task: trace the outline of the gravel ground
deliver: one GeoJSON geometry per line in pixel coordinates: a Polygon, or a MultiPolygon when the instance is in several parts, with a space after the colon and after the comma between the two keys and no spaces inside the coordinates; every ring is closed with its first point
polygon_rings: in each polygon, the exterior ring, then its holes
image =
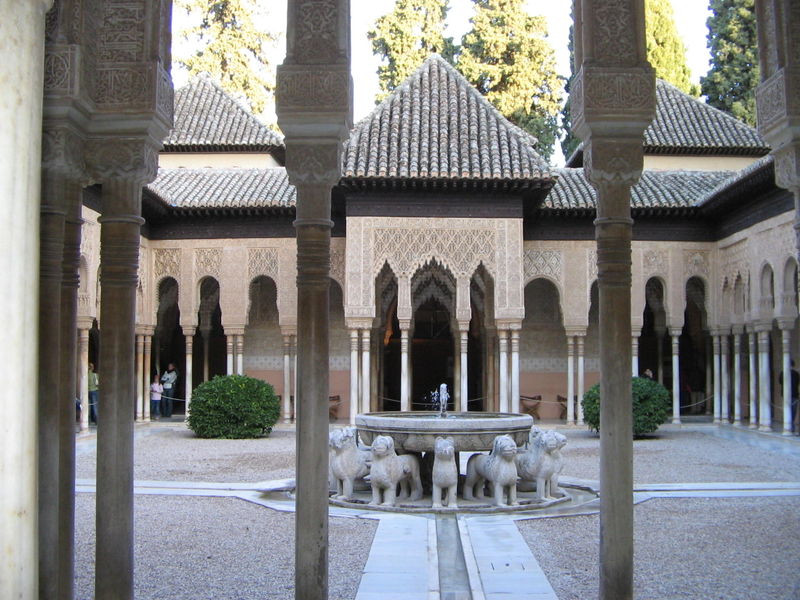
{"type": "MultiPolygon", "coordinates": [[[[695,600],[700,598],[718,600],[797,600],[800,596],[800,498],[795,497],[711,499],[699,498],[656,499],[637,505],[634,511],[634,594],[638,600],[695,600]]],[[[560,600],[589,600],[598,597],[599,517],[589,516],[518,521],[519,528],[549,580],[560,600]]]]}

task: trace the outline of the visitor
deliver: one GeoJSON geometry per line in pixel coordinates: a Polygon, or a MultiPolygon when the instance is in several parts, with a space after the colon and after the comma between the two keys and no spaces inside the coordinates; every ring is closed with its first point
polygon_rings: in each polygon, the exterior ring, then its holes
{"type": "Polygon", "coordinates": [[[97,423],[99,378],[95,370],[94,364],[90,362],[88,366],[88,396],[90,412],[89,418],[91,422],[97,423]]]}
{"type": "Polygon", "coordinates": [[[158,420],[161,414],[161,399],[164,388],[159,379],[159,375],[156,374],[150,387],[151,417],[154,420],[158,420]]]}
{"type": "Polygon", "coordinates": [[[643,377],[648,379],[653,380],[653,372],[649,368],[645,370],[643,374],[643,377]]]}
{"type": "Polygon", "coordinates": [[[163,383],[163,387],[161,407],[161,416],[168,418],[172,416],[174,393],[176,389],[176,383],[178,376],[174,363],[169,363],[167,369],[161,376],[161,382],[163,383]]]}

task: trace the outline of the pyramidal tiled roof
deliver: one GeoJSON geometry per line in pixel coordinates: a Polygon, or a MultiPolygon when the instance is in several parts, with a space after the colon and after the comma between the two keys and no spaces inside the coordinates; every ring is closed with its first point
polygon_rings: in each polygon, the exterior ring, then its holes
{"type": "Polygon", "coordinates": [[[219,149],[261,149],[284,146],[283,138],[263,124],[257,118],[219,86],[208,74],[200,74],[192,79],[189,83],[176,91],[175,95],[174,128],[164,143],[166,149],[187,149],[202,150],[204,146],[219,149]]]}
{"type": "Polygon", "coordinates": [[[697,153],[705,151],[722,154],[766,154],[769,148],[765,141],[760,137],[756,130],[727,113],[717,109],[681,91],[672,85],[662,80],[657,80],[656,91],[656,115],[654,120],[644,133],[646,151],[663,152],[673,152],[677,150],[688,150],[697,153]]]}
{"type": "Polygon", "coordinates": [[[346,178],[388,178],[512,180],[550,178],[549,167],[534,149],[536,139],[508,121],[459,73],[438,55],[431,55],[418,69],[369,115],[356,125],[346,144],[342,174],[346,178]]]}
{"type": "Polygon", "coordinates": [[[260,169],[234,168],[225,169],[215,168],[192,169],[182,168],[171,169],[159,168],[158,177],[145,188],[170,207],[182,209],[201,208],[206,209],[241,208],[290,207],[295,205],[296,195],[295,188],[289,182],[285,169],[281,167],[260,169]]]}
{"type": "MultiPolygon", "coordinates": [[[[631,205],[632,209],[657,208],[687,208],[693,206],[723,182],[731,178],[731,171],[682,171],[644,171],[640,179],[631,190],[631,205]]],[[[558,180],[543,204],[544,209],[596,209],[596,191],[586,178],[582,168],[564,168],[555,170],[558,180]]]]}

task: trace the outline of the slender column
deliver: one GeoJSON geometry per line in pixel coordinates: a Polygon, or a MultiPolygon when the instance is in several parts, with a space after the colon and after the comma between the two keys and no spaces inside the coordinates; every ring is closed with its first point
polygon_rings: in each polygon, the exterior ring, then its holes
{"type": "Polygon", "coordinates": [[[632,376],[635,377],[639,375],[639,359],[638,355],[639,349],[639,335],[633,335],[631,345],[631,354],[632,376]]]}
{"type": "Polygon", "coordinates": [[[657,351],[656,380],[663,385],[663,376],[664,372],[663,365],[663,351],[665,332],[664,328],[656,328],[657,346],[657,351]]]}
{"type": "Polygon", "coordinates": [[[713,354],[713,335],[710,333],[706,343],[706,354],[712,358],[705,361],[705,391],[706,395],[705,410],[705,414],[709,415],[713,414],[713,406],[716,401],[716,395],[714,381],[715,381],[714,372],[714,368],[715,362],[713,354]]]}
{"type": "Polygon", "coordinates": [[[226,335],[226,354],[227,358],[226,365],[226,373],[230,375],[230,374],[234,374],[234,347],[235,347],[233,335],[226,335]]]}
{"type": "Polygon", "coordinates": [[[201,334],[203,338],[203,382],[209,381],[210,377],[209,368],[209,363],[211,336],[211,332],[210,328],[201,328],[201,334]]]}
{"type": "Polygon", "coordinates": [[[144,415],[145,421],[150,421],[151,417],[150,404],[150,398],[149,389],[152,382],[151,370],[152,360],[152,326],[144,336],[144,374],[145,396],[144,415]]]}
{"type": "Polygon", "coordinates": [[[748,370],[749,400],[749,428],[757,428],[758,424],[757,413],[758,384],[757,373],[757,333],[751,330],[748,334],[749,342],[748,370]]]}
{"type": "Polygon", "coordinates": [[[88,423],[89,416],[88,393],[88,372],[89,328],[80,328],[78,339],[79,367],[79,381],[81,408],[81,418],[80,427],[81,431],[87,431],[89,426],[88,423]]]}
{"type": "Polygon", "coordinates": [[[727,424],[729,422],[730,404],[730,400],[729,345],[728,333],[726,332],[720,338],[720,354],[721,368],[720,372],[721,380],[721,410],[720,417],[722,422],[727,424]]]}
{"type": "Polygon", "coordinates": [[[759,361],[759,429],[763,431],[771,431],[771,380],[769,366],[770,330],[757,330],[758,339],[759,361]]]}
{"type": "Polygon", "coordinates": [[[0,363],[13,378],[18,394],[7,392],[3,395],[2,407],[5,418],[0,421],[0,533],[4,541],[0,570],[0,587],[6,598],[37,598],[39,578],[37,556],[37,358],[38,316],[37,312],[38,282],[40,177],[44,35],[44,14],[53,2],[38,0],[3,5],[12,13],[0,22],[0,48],[5,58],[0,67],[0,78],[5,82],[0,105],[4,122],[0,130],[0,195],[3,199],[3,210],[0,214],[0,268],[5,289],[0,296],[0,313],[8,319],[4,325],[4,343],[0,345],[0,363]]]}
{"type": "Polygon", "coordinates": [[[361,403],[363,413],[370,412],[370,396],[371,388],[370,375],[371,371],[370,348],[370,329],[366,328],[361,329],[361,341],[362,363],[361,371],[362,379],[361,390],[362,394],[361,403]]]}
{"type": "Polygon", "coordinates": [[[782,342],[782,377],[783,423],[783,435],[792,435],[792,394],[791,354],[791,325],[786,325],[782,324],[781,330],[782,342]]]}
{"type": "Polygon", "coordinates": [[[499,347],[499,381],[500,393],[499,398],[500,408],[500,412],[509,412],[508,385],[508,342],[507,331],[503,329],[498,329],[499,347]]]}
{"type": "Polygon", "coordinates": [[[183,331],[185,338],[185,419],[189,419],[191,400],[193,389],[193,342],[196,329],[192,327],[184,327],[183,331]]]}
{"type": "Polygon", "coordinates": [[[143,420],[145,398],[143,381],[144,379],[144,335],[136,333],[136,399],[135,418],[137,422],[142,422],[143,420]]]}
{"type": "Polygon", "coordinates": [[[742,410],[741,385],[741,327],[733,330],[733,356],[734,360],[733,371],[734,377],[733,381],[734,389],[734,425],[741,426],[742,410]]]}
{"type": "Polygon", "coordinates": [[[359,347],[358,329],[350,328],[350,412],[349,419],[350,425],[355,425],[355,418],[359,408],[359,396],[358,392],[359,382],[359,357],[358,353],[359,347]]]}
{"type": "Polygon", "coordinates": [[[721,419],[721,403],[722,405],[720,386],[721,381],[720,338],[720,334],[713,334],[713,386],[714,390],[713,397],[714,406],[713,411],[713,416],[714,423],[720,423],[721,419]]]}
{"type": "Polygon", "coordinates": [[[672,383],[673,411],[672,424],[681,424],[680,411],[680,394],[681,386],[679,360],[679,340],[681,329],[677,328],[670,330],[671,339],[672,361],[672,383]]]}
{"type": "Polygon", "coordinates": [[[574,336],[568,333],[567,338],[567,415],[566,419],[568,424],[575,424],[574,397],[574,382],[575,378],[574,367],[574,336]]]}
{"type": "Polygon", "coordinates": [[[297,343],[297,336],[293,334],[292,339],[292,391],[291,395],[292,401],[292,414],[295,421],[296,421],[297,415],[296,409],[297,403],[298,377],[298,366],[297,343]]]}
{"type": "Polygon", "coordinates": [[[577,350],[578,372],[578,380],[577,393],[578,397],[577,410],[577,424],[581,425],[584,424],[582,401],[584,393],[585,381],[585,376],[584,348],[585,336],[580,334],[577,338],[577,350]]]}
{"type": "Polygon", "coordinates": [[[135,394],[135,316],[137,275],[141,219],[139,215],[142,179],[111,179],[103,182],[103,211],[99,220],[101,224],[101,346],[103,350],[100,386],[100,415],[98,421],[97,458],[96,558],[95,597],[99,600],[128,600],[133,598],[133,421],[135,394]]]}
{"type": "Polygon", "coordinates": [[[469,411],[468,392],[468,331],[462,328],[460,331],[460,387],[461,391],[460,398],[460,406],[455,407],[457,411],[469,411]]]}
{"type": "MultiPolygon", "coordinates": [[[[291,386],[292,382],[291,375],[291,335],[283,335],[283,388],[282,401],[283,423],[291,423],[291,386]]],[[[351,404],[352,402],[352,388],[351,390],[351,404]]],[[[351,389],[352,387],[352,376],[351,378],[351,389]]],[[[352,355],[351,357],[351,366],[352,364],[352,355]]]]}
{"type": "MultiPolygon", "coordinates": [[[[453,348],[454,352],[453,369],[453,385],[449,391],[451,400],[453,401],[454,410],[458,410],[461,405],[461,363],[460,356],[461,340],[460,335],[457,334],[453,336],[453,348]]],[[[451,326],[451,330],[455,331],[457,328],[451,326]]]]}
{"type": "Polygon", "coordinates": [[[236,364],[237,362],[236,373],[239,375],[244,375],[244,367],[243,363],[244,351],[244,334],[239,334],[235,336],[236,348],[236,364]]]}
{"type": "Polygon", "coordinates": [[[511,411],[518,414],[520,410],[520,371],[519,348],[519,329],[511,329],[511,411]]]}
{"type": "Polygon", "coordinates": [[[401,388],[400,393],[401,411],[405,412],[411,409],[410,395],[409,350],[409,324],[405,324],[401,323],[401,388]]]}

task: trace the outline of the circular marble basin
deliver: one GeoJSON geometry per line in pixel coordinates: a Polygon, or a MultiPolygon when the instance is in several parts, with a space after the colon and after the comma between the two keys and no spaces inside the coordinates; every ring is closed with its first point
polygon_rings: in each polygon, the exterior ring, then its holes
{"type": "Polygon", "coordinates": [[[356,415],[355,423],[360,439],[369,446],[377,435],[388,435],[394,439],[396,449],[408,452],[422,452],[433,451],[436,436],[452,436],[456,451],[474,451],[491,450],[494,438],[499,435],[507,434],[511,436],[519,447],[527,441],[533,420],[530,415],[511,413],[459,412],[448,413],[443,419],[438,413],[432,412],[414,411],[410,412],[387,412],[367,413],[356,415]]]}

